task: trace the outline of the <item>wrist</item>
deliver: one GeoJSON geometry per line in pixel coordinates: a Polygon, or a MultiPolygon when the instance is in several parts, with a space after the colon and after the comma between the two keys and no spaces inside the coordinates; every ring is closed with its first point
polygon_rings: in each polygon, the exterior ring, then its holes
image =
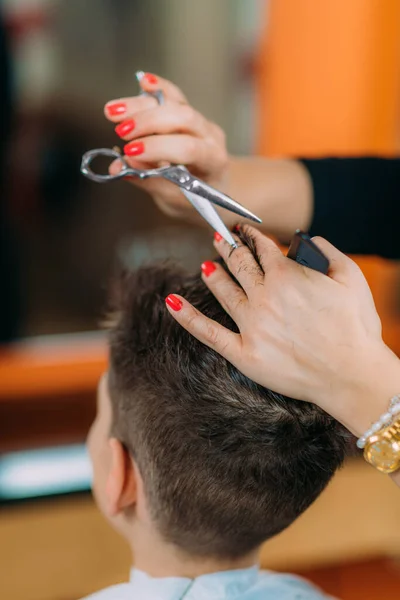
{"type": "Polygon", "coordinates": [[[230,156],[228,166],[225,192],[243,204],[262,219],[264,223],[259,227],[264,232],[277,238],[284,243],[288,242],[297,229],[308,230],[312,220],[313,210],[313,188],[311,178],[306,168],[301,162],[290,159],[271,159],[259,156],[245,157],[230,156]]]}
{"type": "Polygon", "coordinates": [[[335,407],[333,416],[349,429],[353,434],[359,437],[388,410],[390,399],[400,393],[400,361],[388,347],[382,342],[379,346],[359,358],[358,362],[349,370],[350,376],[344,385],[340,394],[336,394],[336,398],[328,403],[335,407]]]}

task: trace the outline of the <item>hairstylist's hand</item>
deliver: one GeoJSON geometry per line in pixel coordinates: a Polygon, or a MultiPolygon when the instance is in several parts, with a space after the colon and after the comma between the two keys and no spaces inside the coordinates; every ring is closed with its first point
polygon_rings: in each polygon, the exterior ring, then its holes
{"type": "Polygon", "coordinates": [[[400,379],[398,373],[398,360],[384,344],[381,335],[381,326],[367,282],[357,265],[322,238],[314,240],[331,262],[329,277],[313,271],[286,258],[272,241],[253,228],[247,229],[255,241],[261,268],[246,245],[233,251],[223,239],[215,243],[216,248],[241,286],[236,285],[222,267],[214,263],[203,265],[203,280],[238,326],[240,334],[233,333],[202,315],[183,299],[169,309],[174,318],[199,340],[216,350],[250,378],[275,391],[291,397],[316,403],[359,435],[381,414],[392,395],[399,392],[400,379]],[[366,410],[366,415],[360,417],[357,403],[361,394],[366,410]],[[374,395],[378,379],[388,387],[374,395]],[[397,368],[397,384],[391,380],[394,362],[397,368]]]}
{"type": "MultiPolygon", "coordinates": [[[[224,133],[220,127],[209,121],[189,105],[183,93],[172,83],[152,74],[146,74],[141,81],[142,89],[149,92],[161,89],[164,93],[165,103],[159,106],[153,97],[139,96],[112,100],[107,103],[104,110],[106,118],[116,125],[115,130],[118,136],[125,142],[124,153],[128,163],[133,167],[146,168],[168,163],[185,164],[193,174],[219,189],[223,189],[228,160],[224,133]]],[[[149,192],[162,210],[169,215],[189,219],[200,219],[195,211],[176,185],[159,178],[142,181],[132,177],[131,182],[149,192]]],[[[110,173],[118,173],[122,164],[116,160],[110,167],[110,173]]]]}

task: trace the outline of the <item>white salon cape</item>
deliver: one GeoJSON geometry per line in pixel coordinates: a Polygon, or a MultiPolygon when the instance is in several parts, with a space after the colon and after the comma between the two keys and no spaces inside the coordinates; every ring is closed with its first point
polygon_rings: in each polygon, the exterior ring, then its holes
{"type": "Polygon", "coordinates": [[[192,580],[187,578],[172,577],[164,578],[154,578],[136,569],[131,570],[130,582],[110,587],[87,597],[82,600],[329,600],[327,596],[308,582],[295,576],[264,571],[260,571],[257,566],[249,569],[227,571],[204,575],[192,580]]]}

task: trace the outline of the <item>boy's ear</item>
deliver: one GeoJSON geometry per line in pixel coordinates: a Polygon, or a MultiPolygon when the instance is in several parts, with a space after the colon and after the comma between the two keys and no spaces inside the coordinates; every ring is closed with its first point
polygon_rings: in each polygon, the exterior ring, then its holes
{"type": "Polygon", "coordinates": [[[108,442],[111,455],[111,466],[108,474],[106,486],[106,503],[108,515],[112,517],[136,503],[137,489],[135,473],[133,465],[129,454],[119,440],[112,438],[108,442]]]}

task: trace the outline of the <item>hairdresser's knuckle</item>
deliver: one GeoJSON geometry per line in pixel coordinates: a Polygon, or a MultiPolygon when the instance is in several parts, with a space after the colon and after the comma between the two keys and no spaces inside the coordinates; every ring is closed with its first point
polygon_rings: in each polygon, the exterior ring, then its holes
{"type": "Polygon", "coordinates": [[[252,269],[251,265],[249,265],[245,259],[243,258],[242,258],[237,261],[236,266],[236,273],[239,275],[244,272],[251,273],[252,269]]]}
{"type": "Polygon", "coordinates": [[[245,305],[246,303],[246,298],[241,294],[237,294],[239,295],[235,295],[229,299],[229,308],[230,312],[235,313],[239,312],[245,305]]]}
{"type": "Polygon", "coordinates": [[[187,137],[185,141],[185,153],[188,162],[191,162],[195,160],[199,153],[199,146],[198,142],[194,137],[188,136],[187,137]]]}
{"type": "Polygon", "coordinates": [[[230,257],[229,261],[231,266],[238,272],[242,271],[246,268],[248,255],[248,249],[242,245],[232,251],[230,257]]]}
{"type": "Polygon", "coordinates": [[[254,280],[254,286],[259,286],[257,285],[263,286],[264,282],[263,278],[260,279],[260,275],[262,277],[262,272],[258,264],[253,264],[255,265],[247,265],[246,271],[254,280]]]}
{"type": "Polygon", "coordinates": [[[128,98],[126,102],[128,108],[128,112],[136,116],[141,113],[144,113],[149,110],[154,108],[154,98],[148,96],[142,95],[137,96],[128,98]]]}
{"type": "Polygon", "coordinates": [[[193,125],[191,124],[195,123],[198,118],[198,114],[197,112],[191,105],[187,104],[182,104],[180,109],[183,122],[188,126],[193,125]]]}
{"type": "Polygon", "coordinates": [[[251,336],[246,338],[246,362],[251,365],[256,365],[265,363],[265,356],[263,340],[258,338],[260,337],[257,332],[252,331],[251,336]]]}
{"type": "Polygon", "coordinates": [[[260,279],[259,274],[260,276],[260,273],[258,269],[256,274],[255,272],[254,275],[253,288],[255,292],[259,292],[264,293],[265,291],[265,286],[264,279],[260,279]]]}
{"type": "Polygon", "coordinates": [[[200,327],[201,327],[201,318],[202,316],[198,313],[194,311],[190,311],[186,316],[185,321],[185,325],[188,330],[192,332],[200,327]]]}
{"type": "Polygon", "coordinates": [[[212,347],[216,347],[219,346],[220,339],[220,335],[218,331],[215,326],[211,323],[206,323],[205,326],[205,332],[204,330],[205,337],[207,341],[212,347]]]}

